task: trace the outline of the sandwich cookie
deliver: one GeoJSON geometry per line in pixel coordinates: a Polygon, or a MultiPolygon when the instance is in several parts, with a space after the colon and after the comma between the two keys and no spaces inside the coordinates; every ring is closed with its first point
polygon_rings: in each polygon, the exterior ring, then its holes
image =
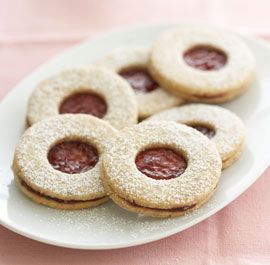
{"type": "Polygon", "coordinates": [[[232,99],[246,91],[253,79],[255,70],[255,59],[252,53],[245,43],[237,36],[218,30],[193,27],[189,28],[185,27],[171,30],[164,33],[154,44],[150,56],[149,68],[152,75],[159,83],[163,88],[190,101],[196,101],[213,103],[224,102],[232,99]]]}
{"type": "Polygon", "coordinates": [[[47,119],[35,124],[26,131],[19,142],[16,149],[14,157],[13,168],[17,183],[22,192],[34,201],[47,206],[60,209],[80,209],[99,205],[107,201],[108,197],[106,194],[101,182],[102,168],[102,158],[106,149],[106,143],[110,137],[116,134],[116,130],[106,122],[92,116],[83,114],[67,114],[60,115],[47,119]]]}
{"type": "Polygon", "coordinates": [[[221,172],[221,159],[214,145],[211,141],[196,130],[190,127],[172,122],[153,121],[153,122],[148,121],[122,130],[116,137],[112,139],[111,147],[104,157],[103,164],[104,174],[102,178],[105,187],[112,200],[120,206],[130,211],[154,217],[172,217],[179,216],[194,209],[198,208],[210,198],[216,188],[221,172]]]}
{"type": "Polygon", "coordinates": [[[139,118],[143,119],[165,109],[179,105],[183,102],[183,99],[179,98],[163,89],[159,85],[151,76],[147,69],[148,65],[149,55],[149,50],[146,48],[128,48],[124,49],[119,49],[98,60],[96,63],[96,65],[109,69],[117,73],[125,79],[131,86],[134,90],[136,94],[138,104],[139,112],[139,118]]]}
{"type": "Polygon", "coordinates": [[[157,114],[149,118],[147,121],[176,121],[174,122],[185,124],[196,129],[208,137],[215,145],[221,157],[223,165],[223,169],[228,167],[238,159],[242,152],[244,144],[245,130],[243,122],[232,112],[222,107],[204,104],[190,104],[185,106],[169,109],[157,114]]]}
{"type": "Polygon", "coordinates": [[[87,69],[76,68],[64,71],[40,83],[32,94],[28,104],[27,121],[30,126],[35,123],[46,118],[61,114],[65,114],[69,113],[76,114],[89,114],[97,117],[109,122],[113,126],[118,129],[137,123],[138,115],[138,109],[135,94],[127,83],[116,74],[110,72],[96,67],[91,67],[87,69]]]}

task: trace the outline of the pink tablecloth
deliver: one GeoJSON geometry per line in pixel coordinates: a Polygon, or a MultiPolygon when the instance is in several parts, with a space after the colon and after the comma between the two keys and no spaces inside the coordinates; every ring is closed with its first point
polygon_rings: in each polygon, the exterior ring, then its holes
{"type": "MultiPolygon", "coordinates": [[[[113,0],[109,1],[101,0],[80,1],[76,0],[65,1],[61,0],[54,1],[30,0],[0,0],[0,99],[4,96],[17,82],[37,66],[60,51],[86,37],[92,36],[108,29],[140,22],[175,21],[202,21],[208,23],[251,32],[267,36],[270,24],[269,14],[270,4],[268,0],[247,1],[243,0],[191,0],[187,1],[173,0],[139,0],[135,1],[113,0]]],[[[205,221],[183,232],[157,242],[137,247],[119,250],[103,251],[88,251],[72,250],[50,246],[30,240],[15,234],[0,226],[0,264],[22,265],[55,264],[167,264],[246,264],[250,265],[261,264],[270,264],[270,205],[269,201],[270,187],[270,168],[250,189],[231,204],[221,211],[205,221]]]]}

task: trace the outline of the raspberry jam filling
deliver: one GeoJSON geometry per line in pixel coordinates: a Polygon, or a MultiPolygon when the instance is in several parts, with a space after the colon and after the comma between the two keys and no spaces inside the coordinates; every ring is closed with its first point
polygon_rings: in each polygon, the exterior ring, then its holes
{"type": "Polygon", "coordinates": [[[128,202],[130,201],[124,200],[131,206],[133,206],[142,208],[152,210],[164,211],[179,212],[184,212],[193,208],[197,205],[195,204],[191,204],[193,205],[179,207],[166,209],[156,208],[147,207],[139,205],[133,202],[128,202]]]}
{"type": "Polygon", "coordinates": [[[177,153],[171,149],[167,148],[151,148],[153,149],[148,149],[139,153],[135,160],[136,165],[139,171],[140,171],[147,176],[154,179],[159,180],[166,180],[178,177],[183,174],[187,166],[186,160],[181,154],[177,153]]]}
{"type": "Polygon", "coordinates": [[[187,125],[195,129],[200,132],[206,136],[210,139],[215,135],[215,130],[211,128],[207,127],[203,125],[197,124],[193,124],[195,125],[187,125]]]}
{"type": "Polygon", "coordinates": [[[227,57],[225,53],[222,51],[215,48],[204,46],[199,46],[192,48],[185,52],[184,55],[184,59],[187,64],[192,67],[198,69],[205,71],[217,70],[221,68],[225,65],[227,61],[227,57]]]}
{"type": "Polygon", "coordinates": [[[124,70],[118,73],[131,85],[131,86],[136,92],[147,93],[157,89],[158,85],[152,78],[146,70],[140,69],[127,69],[129,70],[124,70]]]}
{"type": "Polygon", "coordinates": [[[105,197],[101,197],[89,200],[66,200],[53,197],[46,195],[35,190],[30,187],[27,183],[22,180],[20,180],[21,185],[30,192],[35,194],[40,197],[47,199],[52,200],[59,203],[68,204],[72,204],[88,202],[93,202],[104,198],[105,197]]]}
{"type": "Polygon", "coordinates": [[[93,168],[97,163],[99,159],[98,153],[96,149],[92,146],[86,143],[74,141],[70,141],[68,142],[63,142],[56,145],[52,147],[48,154],[48,158],[49,162],[53,167],[55,169],[64,173],[72,174],[76,174],[85,172],[93,168]]]}
{"type": "Polygon", "coordinates": [[[106,103],[100,96],[92,94],[86,93],[79,93],[77,94],[72,95],[64,100],[61,105],[59,110],[60,114],[70,113],[79,114],[90,114],[99,118],[103,118],[107,111],[107,105],[106,103]]]}

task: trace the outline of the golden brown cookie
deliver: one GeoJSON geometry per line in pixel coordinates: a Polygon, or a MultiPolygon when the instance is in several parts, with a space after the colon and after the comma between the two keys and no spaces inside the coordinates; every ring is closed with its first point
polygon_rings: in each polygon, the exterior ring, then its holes
{"type": "Polygon", "coordinates": [[[144,122],[151,121],[172,121],[190,126],[196,129],[208,137],[215,144],[223,163],[223,169],[227,168],[237,160],[241,154],[244,146],[245,130],[244,125],[240,118],[230,111],[222,107],[204,104],[190,104],[183,106],[170,109],[159,113],[151,117],[144,122]]]}
{"type": "Polygon", "coordinates": [[[102,185],[100,178],[102,174],[102,160],[109,138],[116,134],[116,130],[107,123],[90,115],[80,114],[66,114],[56,116],[42,121],[35,124],[24,133],[17,146],[14,157],[13,169],[18,185],[24,194],[36,202],[45,205],[55,208],[64,209],[79,209],[98,205],[108,200],[108,198],[102,185]]]}
{"type": "Polygon", "coordinates": [[[150,75],[147,69],[148,65],[149,55],[149,50],[146,48],[127,48],[116,50],[99,59],[96,63],[96,65],[109,69],[117,73],[129,82],[129,83],[134,90],[136,94],[138,104],[139,112],[139,118],[143,119],[165,109],[179,105],[183,103],[183,99],[179,98],[172,94],[161,88],[157,83],[150,75]]]}
{"type": "Polygon", "coordinates": [[[210,102],[214,103],[227,101],[234,98],[247,90],[253,80],[255,69],[255,59],[252,53],[245,43],[239,37],[220,30],[211,29],[207,29],[199,27],[181,27],[167,31],[161,35],[153,45],[150,56],[149,68],[152,75],[159,83],[163,88],[190,101],[210,102]]]}
{"type": "Polygon", "coordinates": [[[191,210],[199,207],[209,199],[217,186],[221,172],[221,159],[214,145],[211,141],[196,130],[190,127],[172,122],[156,121],[151,122],[149,121],[125,129],[118,133],[116,137],[112,139],[111,147],[104,157],[103,164],[104,173],[102,179],[104,185],[112,199],[120,206],[130,211],[156,217],[172,217],[181,215],[191,210]]]}
{"type": "Polygon", "coordinates": [[[117,75],[111,72],[95,67],[89,67],[88,69],[76,68],[64,71],[40,83],[32,94],[28,104],[27,119],[29,126],[44,119],[60,114],[65,114],[69,113],[78,114],[90,114],[107,121],[117,129],[121,129],[127,126],[137,123],[138,115],[138,110],[136,98],[134,93],[128,84],[117,75]]]}

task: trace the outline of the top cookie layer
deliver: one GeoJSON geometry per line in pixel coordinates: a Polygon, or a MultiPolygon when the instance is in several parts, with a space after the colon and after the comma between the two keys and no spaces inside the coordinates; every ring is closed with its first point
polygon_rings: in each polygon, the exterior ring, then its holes
{"type": "Polygon", "coordinates": [[[106,144],[113,135],[116,134],[116,130],[107,123],[90,115],[78,114],[63,114],[47,119],[35,124],[24,133],[18,144],[15,152],[13,166],[14,174],[25,182],[32,188],[37,191],[52,197],[67,200],[90,200],[98,197],[102,197],[106,195],[100,179],[102,172],[102,159],[108,145],[106,144]],[[85,172],[76,174],[67,174],[53,168],[48,159],[48,154],[51,148],[57,144],[65,141],[76,141],[86,143],[96,148],[99,156],[99,160],[93,168],[85,172]]]}
{"type": "Polygon", "coordinates": [[[255,62],[254,56],[244,42],[239,38],[231,34],[212,29],[197,28],[193,27],[189,28],[185,27],[171,30],[165,33],[154,43],[150,57],[150,67],[151,73],[164,88],[174,93],[191,100],[203,100],[209,102],[221,102],[233,98],[247,88],[254,76],[255,62]],[[202,47],[204,46],[219,50],[225,53],[227,57],[225,65],[218,70],[206,71],[200,70],[188,65],[184,59],[184,54],[189,50],[196,47],[202,47]]]}
{"type": "Polygon", "coordinates": [[[237,153],[237,152],[242,146],[244,142],[245,129],[242,121],[232,112],[226,109],[219,106],[210,105],[204,104],[190,104],[170,109],[166,110],[155,115],[151,117],[144,122],[153,121],[173,121],[184,124],[189,125],[200,125],[208,127],[214,130],[215,134],[211,139],[211,140],[216,146],[219,152],[223,162],[225,162],[237,153]]]}
{"type": "MultiPolygon", "coordinates": [[[[111,70],[119,74],[122,70],[135,69],[142,69],[147,70],[148,66],[149,56],[149,49],[145,48],[127,48],[115,50],[104,57],[99,59],[96,63],[97,66],[101,66],[111,70]]],[[[139,114],[140,118],[145,118],[167,108],[175,106],[181,104],[184,100],[180,98],[159,87],[154,90],[150,92],[146,93],[136,93],[137,100],[139,109],[139,114]]]]}
{"type": "Polygon", "coordinates": [[[72,95],[82,93],[87,94],[87,93],[96,95],[103,99],[107,105],[107,111],[103,118],[116,128],[121,129],[127,126],[137,123],[138,113],[136,98],[134,93],[128,84],[121,78],[117,75],[108,71],[95,67],[91,67],[87,69],[77,68],[64,71],[40,83],[32,94],[28,106],[27,118],[29,125],[31,125],[39,121],[52,116],[58,115],[61,104],[65,99],[72,95]]]}
{"type": "Polygon", "coordinates": [[[221,173],[221,162],[220,157],[213,143],[200,133],[190,127],[172,122],[160,122],[154,121],[142,123],[123,130],[114,138],[109,151],[104,157],[104,169],[105,173],[104,177],[107,186],[119,196],[129,201],[142,206],[160,209],[166,209],[195,204],[206,198],[215,189],[221,173]],[[170,148],[184,155],[187,161],[187,167],[182,175],[176,178],[167,180],[156,180],[148,177],[138,170],[135,163],[135,159],[138,153],[147,149],[161,147],[170,148]]]}

